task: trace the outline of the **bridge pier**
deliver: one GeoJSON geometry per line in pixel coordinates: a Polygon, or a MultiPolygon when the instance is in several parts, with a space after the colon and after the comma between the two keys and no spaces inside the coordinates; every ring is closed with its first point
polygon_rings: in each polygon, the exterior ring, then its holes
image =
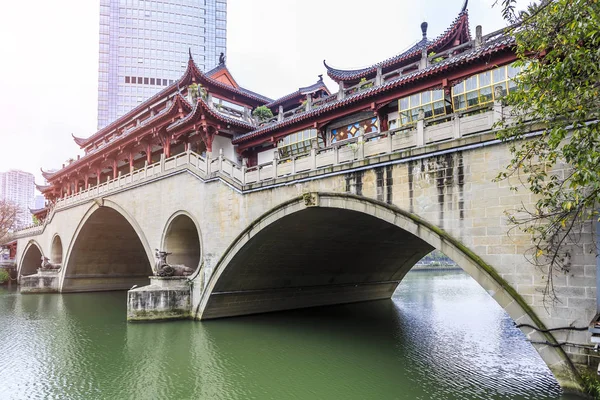
{"type": "Polygon", "coordinates": [[[23,294],[46,293],[59,293],[60,279],[59,270],[46,270],[38,269],[37,274],[20,277],[20,293],[23,294]]]}
{"type": "Polygon", "coordinates": [[[149,321],[182,319],[191,318],[191,294],[190,285],[187,278],[183,277],[164,277],[152,276],[150,279],[150,285],[132,289],[128,291],[127,308],[127,321],[149,321]]]}

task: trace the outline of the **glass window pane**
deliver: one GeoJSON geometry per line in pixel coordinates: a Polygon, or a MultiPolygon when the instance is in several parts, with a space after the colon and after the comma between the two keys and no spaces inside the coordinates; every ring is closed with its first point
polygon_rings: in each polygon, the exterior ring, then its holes
{"type": "Polygon", "coordinates": [[[468,91],[474,90],[477,89],[477,76],[475,75],[465,80],[465,90],[468,91]]]}
{"type": "Polygon", "coordinates": [[[492,90],[491,86],[487,86],[489,87],[483,88],[480,91],[480,96],[479,103],[481,104],[485,103],[490,102],[493,100],[492,95],[492,90]]]}
{"type": "Polygon", "coordinates": [[[419,105],[421,104],[420,99],[420,94],[415,94],[411,96],[410,97],[410,107],[414,107],[419,105]]]}
{"type": "Polygon", "coordinates": [[[478,97],[478,93],[477,91],[473,91],[466,94],[467,100],[467,104],[470,108],[479,104],[478,97]]]}
{"type": "Polygon", "coordinates": [[[435,90],[432,92],[433,96],[433,101],[439,100],[443,100],[444,96],[444,94],[443,90],[435,90]]]}
{"type": "Polygon", "coordinates": [[[502,82],[502,81],[506,80],[506,67],[501,67],[494,70],[493,71],[493,82],[496,83],[502,82]]]}
{"type": "Polygon", "coordinates": [[[409,99],[407,98],[402,98],[404,99],[400,99],[400,110],[405,110],[409,108],[409,99]]]}
{"type": "Polygon", "coordinates": [[[443,101],[438,101],[433,104],[434,111],[434,115],[437,116],[445,114],[445,110],[444,103],[443,101]]]}
{"type": "Polygon", "coordinates": [[[492,72],[489,71],[479,74],[479,86],[482,87],[488,86],[491,85],[491,73],[492,72]]]}
{"type": "Polygon", "coordinates": [[[453,92],[456,94],[462,94],[464,91],[464,82],[461,82],[453,87],[453,92]]]}
{"type": "Polygon", "coordinates": [[[421,101],[422,99],[422,104],[430,103],[431,101],[431,92],[427,91],[428,92],[423,92],[422,94],[421,101]]]}

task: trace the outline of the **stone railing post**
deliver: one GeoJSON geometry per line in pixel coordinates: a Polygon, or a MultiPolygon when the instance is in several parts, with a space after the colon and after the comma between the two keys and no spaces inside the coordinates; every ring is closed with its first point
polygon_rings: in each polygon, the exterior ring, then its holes
{"type": "Polygon", "coordinates": [[[306,101],[305,111],[310,111],[312,108],[312,96],[309,92],[309,94],[307,94],[306,101]]]}
{"type": "Polygon", "coordinates": [[[339,150],[340,146],[335,146],[332,148],[334,155],[333,164],[335,165],[339,164],[339,150]]]}
{"type": "Polygon", "coordinates": [[[452,118],[453,124],[453,137],[454,139],[458,139],[462,137],[461,126],[461,118],[459,114],[455,113],[452,118]]]}
{"type": "Polygon", "coordinates": [[[477,25],[476,27],[475,48],[480,48],[483,44],[482,26],[481,25],[477,25]]]}
{"type": "Polygon", "coordinates": [[[504,120],[503,111],[502,99],[503,95],[503,86],[496,86],[494,89],[494,93],[493,114],[493,123],[499,122],[504,120]]]}
{"type": "Polygon", "coordinates": [[[191,149],[189,145],[187,146],[186,155],[186,164],[188,164],[188,166],[191,162],[191,149]]]}
{"type": "Polygon", "coordinates": [[[282,121],[284,118],[284,114],[283,107],[281,104],[278,109],[278,114],[277,119],[278,117],[278,121],[282,121]]]}
{"type": "Polygon", "coordinates": [[[297,157],[293,156],[291,158],[291,164],[292,162],[291,169],[291,175],[297,174],[296,173],[296,158],[297,157]]]}
{"type": "Polygon", "coordinates": [[[147,178],[147,176],[148,162],[149,161],[145,160],[144,165],[144,178],[147,178]]]}
{"type": "Polygon", "coordinates": [[[343,83],[341,80],[338,84],[338,90],[337,99],[340,100],[344,98],[345,96],[343,83]]]}
{"type": "Polygon", "coordinates": [[[361,128],[359,134],[357,141],[357,160],[365,159],[364,158],[364,132],[361,128]]]}
{"type": "Polygon", "coordinates": [[[163,153],[161,153],[160,158],[160,171],[161,173],[164,172],[165,168],[165,154],[163,153]]]}
{"type": "Polygon", "coordinates": [[[316,168],[316,155],[317,151],[314,147],[313,149],[312,147],[310,155],[311,159],[311,170],[317,169],[316,168]]]}
{"type": "Polygon", "coordinates": [[[419,69],[424,69],[428,67],[428,59],[427,50],[425,47],[422,51],[421,58],[419,64],[419,69]]]}
{"type": "Polygon", "coordinates": [[[242,185],[245,185],[246,183],[246,172],[247,168],[246,165],[242,165],[241,170],[241,176],[242,174],[241,181],[242,185]]]}
{"type": "Polygon", "coordinates": [[[387,142],[387,147],[388,153],[392,153],[393,151],[393,143],[392,132],[390,131],[389,130],[386,138],[387,142]]]}
{"type": "Polygon", "coordinates": [[[375,86],[379,86],[383,83],[382,80],[382,67],[380,66],[378,67],[377,68],[377,72],[375,80],[375,86]]]}
{"type": "Polygon", "coordinates": [[[220,150],[219,148],[218,166],[218,171],[222,171],[223,169],[223,149],[221,148],[220,150]]]}
{"type": "Polygon", "coordinates": [[[277,170],[278,170],[279,153],[278,150],[274,150],[273,165],[273,179],[276,179],[278,176],[277,170]]]}
{"type": "Polygon", "coordinates": [[[424,112],[423,108],[418,110],[417,132],[417,146],[424,146],[425,144],[424,123],[424,112]]]}
{"type": "Polygon", "coordinates": [[[211,153],[207,151],[205,160],[206,164],[206,172],[207,176],[210,176],[211,172],[211,163],[212,165],[211,158],[211,153]]]}
{"type": "Polygon", "coordinates": [[[122,172],[120,171],[118,172],[117,183],[117,187],[120,187],[121,185],[121,180],[122,172]]]}

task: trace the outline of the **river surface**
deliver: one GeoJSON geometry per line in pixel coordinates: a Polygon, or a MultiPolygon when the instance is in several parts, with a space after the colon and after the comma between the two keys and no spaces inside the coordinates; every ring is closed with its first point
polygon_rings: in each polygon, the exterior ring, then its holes
{"type": "Polygon", "coordinates": [[[364,399],[486,399],[577,399],[564,394],[539,356],[506,314],[476,282],[462,272],[410,272],[391,300],[202,322],[186,321],[162,323],[126,323],[126,294],[121,292],[54,295],[21,295],[0,288],[0,399],[364,399]]]}

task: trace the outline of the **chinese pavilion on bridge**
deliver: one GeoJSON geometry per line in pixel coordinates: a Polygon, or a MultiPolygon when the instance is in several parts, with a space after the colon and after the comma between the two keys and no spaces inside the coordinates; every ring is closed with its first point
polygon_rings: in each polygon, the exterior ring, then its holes
{"type": "MultiPolygon", "coordinates": [[[[271,162],[274,157],[287,158],[308,152],[313,148],[339,144],[358,135],[391,130],[398,131],[414,126],[419,119],[432,120],[447,118],[455,112],[477,112],[514,87],[512,79],[518,71],[511,66],[516,57],[514,53],[514,40],[500,31],[483,37],[479,26],[473,39],[470,33],[466,1],[463,8],[448,29],[435,39],[427,39],[427,22],[421,25],[422,37],[416,44],[400,54],[366,68],[350,70],[333,68],[324,62],[328,76],[338,83],[338,92],[331,94],[320,76],[317,82],[274,100],[241,87],[226,67],[224,57],[216,68],[205,73],[198,69],[190,54],[186,70],[181,78],[128,113],[86,139],[73,137],[85,154],[55,172],[41,172],[49,184],[37,187],[50,203],[159,161],[163,157],[169,157],[189,150],[209,156],[219,154],[237,164],[253,165],[271,162]],[[260,107],[262,112],[259,119],[253,111],[260,107]]],[[[44,218],[48,208],[33,211],[38,218],[44,218]]]]}

